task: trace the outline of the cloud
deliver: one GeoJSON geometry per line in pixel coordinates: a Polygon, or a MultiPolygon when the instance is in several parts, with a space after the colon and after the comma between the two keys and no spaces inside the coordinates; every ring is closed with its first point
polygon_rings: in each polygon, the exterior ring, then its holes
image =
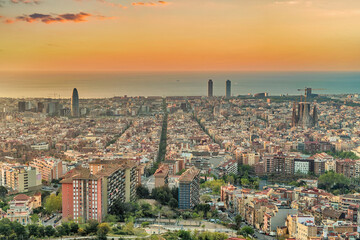
{"type": "Polygon", "coordinates": [[[28,4],[38,4],[41,2],[38,0],[10,0],[11,3],[17,4],[21,3],[28,4]]]}
{"type": "MultiPolygon", "coordinates": [[[[131,5],[134,6],[149,6],[164,5],[169,4],[169,2],[161,0],[157,1],[141,2],[132,2],[131,5]]],[[[108,6],[113,7],[123,8],[126,9],[127,7],[127,6],[107,0],[94,0],[108,6]]],[[[80,2],[84,2],[93,1],[91,0],[76,0],[75,1],[80,2]]]]}
{"type": "Polygon", "coordinates": [[[161,5],[165,5],[169,3],[165,1],[158,1],[156,2],[133,2],[132,5],[135,6],[152,6],[161,5]]]}
{"type": "Polygon", "coordinates": [[[28,15],[25,15],[19,16],[14,19],[5,19],[4,23],[10,24],[15,22],[18,21],[22,21],[30,23],[37,22],[42,22],[47,24],[63,22],[85,22],[90,17],[94,17],[100,20],[108,19],[112,19],[113,18],[109,17],[94,15],[88,13],[82,12],[74,14],[74,13],[57,14],[59,15],[49,14],[44,14],[36,13],[28,15]]]}

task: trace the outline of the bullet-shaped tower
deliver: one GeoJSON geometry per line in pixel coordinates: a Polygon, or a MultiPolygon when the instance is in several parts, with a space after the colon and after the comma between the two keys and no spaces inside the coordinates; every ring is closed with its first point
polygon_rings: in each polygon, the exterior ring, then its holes
{"type": "Polygon", "coordinates": [[[73,91],[71,101],[71,116],[74,117],[78,117],[80,116],[79,105],[79,97],[78,92],[76,88],[74,88],[73,91]]]}

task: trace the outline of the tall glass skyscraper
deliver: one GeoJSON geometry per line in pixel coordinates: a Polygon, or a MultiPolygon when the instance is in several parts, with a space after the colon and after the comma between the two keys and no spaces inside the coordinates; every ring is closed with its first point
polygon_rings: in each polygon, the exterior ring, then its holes
{"type": "Polygon", "coordinates": [[[75,117],[79,117],[80,116],[79,105],[79,97],[78,92],[76,88],[75,87],[72,94],[71,103],[71,116],[75,117]]]}
{"type": "Polygon", "coordinates": [[[231,82],[232,81],[228,80],[226,82],[226,98],[230,98],[231,96],[231,82]]]}
{"type": "Polygon", "coordinates": [[[208,97],[213,97],[213,81],[210,79],[208,82],[208,97]]]}

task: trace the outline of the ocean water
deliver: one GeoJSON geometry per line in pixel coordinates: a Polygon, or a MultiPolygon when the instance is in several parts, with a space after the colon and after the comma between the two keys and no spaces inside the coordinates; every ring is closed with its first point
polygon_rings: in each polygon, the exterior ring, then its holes
{"type": "Polygon", "coordinates": [[[53,97],[70,98],[73,88],[76,87],[79,92],[80,98],[98,98],[128,95],[129,96],[207,96],[207,83],[208,79],[212,79],[214,83],[214,95],[219,96],[225,95],[225,81],[228,79],[232,81],[232,95],[244,95],[250,93],[267,92],[271,95],[287,94],[292,95],[299,94],[297,89],[306,87],[321,88],[326,90],[313,91],[313,93],[326,94],[335,94],[360,93],[360,72],[0,72],[0,97],[53,97]]]}

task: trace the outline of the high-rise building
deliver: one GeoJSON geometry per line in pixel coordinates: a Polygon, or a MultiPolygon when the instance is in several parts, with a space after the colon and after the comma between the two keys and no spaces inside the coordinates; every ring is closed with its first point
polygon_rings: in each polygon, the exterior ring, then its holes
{"type": "Polygon", "coordinates": [[[18,111],[21,112],[25,112],[26,108],[26,102],[22,101],[20,102],[18,102],[18,111]]]}
{"type": "Polygon", "coordinates": [[[45,106],[43,102],[38,102],[37,107],[37,111],[39,112],[43,112],[45,106]]]}
{"type": "Polygon", "coordinates": [[[208,97],[213,97],[213,81],[210,79],[208,82],[208,97]]]}
{"type": "Polygon", "coordinates": [[[29,165],[37,169],[41,174],[43,180],[50,182],[54,179],[58,179],[62,177],[63,168],[62,167],[62,162],[60,159],[56,159],[52,157],[43,157],[39,158],[35,158],[29,165]]]}
{"type": "Polygon", "coordinates": [[[71,116],[75,117],[79,117],[80,116],[79,105],[79,97],[78,92],[76,88],[75,87],[72,94],[71,103],[71,116]]]}
{"type": "Polygon", "coordinates": [[[120,161],[100,161],[97,160],[89,163],[89,168],[77,167],[69,171],[65,176],[64,180],[61,181],[62,185],[62,203],[63,219],[73,219],[79,222],[85,222],[90,219],[94,219],[101,222],[110,211],[116,201],[127,202],[135,201],[136,197],[136,187],[138,183],[138,173],[136,165],[134,162],[124,160],[120,161]]]}
{"type": "Polygon", "coordinates": [[[231,82],[232,81],[228,80],[226,82],[226,98],[230,98],[231,96],[231,82]]]}
{"type": "Polygon", "coordinates": [[[200,193],[199,195],[200,185],[199,181],[200,179],[200,170],[193,166],[182,174],[179,179],[179,197],[178,201],[179,205],[179,209],[190,209],[200,203],[200,193]]]}
{"type": "Polygon", "coordinates": [[[21,192],[26,192],[33,191],[41,189],[42,184],[41,181],[41,175],[38,170],[32,167],[12,164],[3,164],[0,169],[1,181],[1,185],[16,191],[21,192]]]}

